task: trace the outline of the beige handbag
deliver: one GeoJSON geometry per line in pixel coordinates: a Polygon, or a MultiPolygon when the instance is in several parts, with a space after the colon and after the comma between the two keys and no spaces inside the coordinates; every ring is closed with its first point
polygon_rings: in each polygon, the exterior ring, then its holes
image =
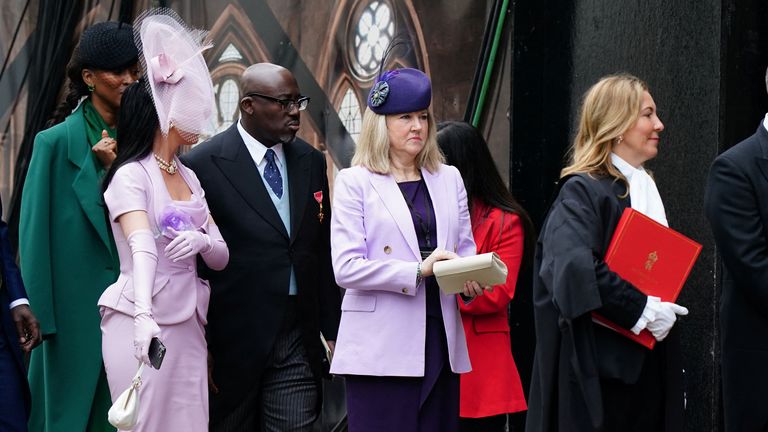
{"type": "Polygon", "coordinates": [[[490,252],[482,254],[435,262],[433,266],[433,272],[440,287],[444,294],[456,294],[462,292],[465,281],[470,280],[476,280],[481,287],[498,285],[506,282],[508,271],[505,264],[496,252],[490,252]]]}
{"type": "Polygon", "coordinates": [[[131,384],[114,402],[108,412],[108,421],[115,427],[121,430],[131,430],[137,424],[139,409],[139,388],[141,385],[141,379],[144,363],[141,363],[133,379],[131,384]]]}

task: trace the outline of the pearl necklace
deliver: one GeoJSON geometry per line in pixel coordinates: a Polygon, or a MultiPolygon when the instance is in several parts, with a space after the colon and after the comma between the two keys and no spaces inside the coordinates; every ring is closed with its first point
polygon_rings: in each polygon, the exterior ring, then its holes
{"type": "Polygon", "coordinates": [[[173,175],[177,172],[177,164],[175,160],[176,159],[172,159],[170,163],[166,161],[159,156],[155,153],[152,153],[160,169],[165,170],[168,174],[173,175]]]}

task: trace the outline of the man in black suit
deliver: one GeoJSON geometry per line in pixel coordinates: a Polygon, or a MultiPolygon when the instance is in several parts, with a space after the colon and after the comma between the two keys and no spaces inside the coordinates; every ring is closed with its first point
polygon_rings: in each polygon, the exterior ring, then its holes
{"type": "Polygon", "coordinates": [[[297,82],[289,70],[273,64],[261,63],[249,67],[241,76],[240,120],[225,131],[193,149],[181,160],[195,171],[205,191],[210,210],[230,250],[230,262],[221,273],[203,269],[203,277],[210,279],[212,291],[208,316],[207,334],[211,361],[211,431],[309,431],[319,412],[324,351],[320,338],[321,331],[332,347],[337,333],[340,311],[340,293],[333,276],[330,255],[330,201],[325,159],[323,154],[295,136],[300,124],[300,111],[306,109],[309,99],[301,96],[297,82]]]}
{"type": "MultiPolygon", "coordinates": [[[[2,281],[0,288],[0,408],[0,432],[16,432],[27,431],[27,423],[30,406],[30,395],[26,375],[26,370],[23,362],[22,351],[28,353],[42,341],[38,322],[30,308],[19,270],[15,261],[16,256],[9,241],[8,228],[5,222],[0,219],[0,261],[2,281]]],[[[0,215],[2,206],[0,202],[0,215]]]]}
{"type": "MultiPolygon", "coordinates": [[[[715,158],[710,170],[705,199],[705,208],[723,264],[720,322],[721,326],[722,380],[725,426],[726,431],[750,432],[768,430],[768,406],[764,392],[768,384],[768,282],[768,114],[759,125],[756,133],[715,158]]],[[[768,87],[768,73],[765,81],[768,87]]]]}

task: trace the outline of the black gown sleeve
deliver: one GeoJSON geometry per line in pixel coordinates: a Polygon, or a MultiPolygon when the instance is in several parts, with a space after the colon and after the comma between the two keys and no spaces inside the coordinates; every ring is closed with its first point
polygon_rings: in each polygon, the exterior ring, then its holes
{"type": "Polygon", "coordinates": [[[552,294],[553,301],[564,319],[572,320],[590,312],[595,311],[621,326],[629,329],[638,321],[648,297],[608,268],[603,260],[605,239],[612,234],[616,226],[606,226],[605,210],[608,204],[605,200],[618,199],[595,190],[589,180],[577,177],[566,182],[562,187],[559,195],[552,207],[540,239],[542,250],[542,264],[539,275],[552,294]]]}

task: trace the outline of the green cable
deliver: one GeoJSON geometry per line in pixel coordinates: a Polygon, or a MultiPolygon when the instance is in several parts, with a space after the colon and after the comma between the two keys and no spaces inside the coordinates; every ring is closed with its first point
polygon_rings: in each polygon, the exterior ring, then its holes
{"type": "Polygon", "coordinates": [[[504,0],[502,6],[502,12],[500,15],[497,23],[492,46],[482,85],[480,94],[476,108],[472,118],[472,125],[478,127],[483,107],[490,83],[492,73],[504,23],[506,17],[509,0],[504,0]]]}

